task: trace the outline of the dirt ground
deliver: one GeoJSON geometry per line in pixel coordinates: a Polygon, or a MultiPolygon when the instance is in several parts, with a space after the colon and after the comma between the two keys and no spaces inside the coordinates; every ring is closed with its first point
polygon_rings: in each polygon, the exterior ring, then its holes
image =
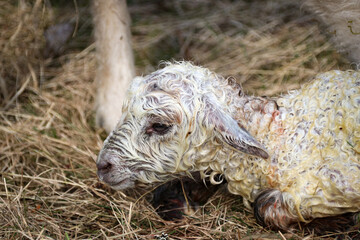
{"type": "MultiPolygon", "coordinates": [[[[316,237],[311,234],[304,234],[301,230],[290,233],[283,233],[266,230],[257,224],[250,211],[245,208],[240,198],[220,191],[193,215],[179,222],[169,222],[161,219],[143,196],[132,197],[110,189],[99,181],[96,175],[95,160],[107,133],[95,126],[93,105],[95,92],[94,78],[96,67],[96,57],[92,33],[91,11],[89,1],[41,0],[26,0],[12,1],[2,0],[0,4],[0,230],[0,239],[158,239],[163,232],[170,239],[331,239],[340,234],[330,234],[316,237]],[[61,46],[62,50],[50,51],[46,46],[44,35],[45,30],[57,23],[69,23],[74,28],[67,43],[61,46]]],[[[132,21],[133,46],[138,74],[146,74],[156,69],[161,60],[190,60],[225,76],[232,76],[241,84],[247,93],[272,96],[297,88],[303,83],[310,80],[318,73],[333,69],[348,69],[354,67],[336,51],[328,39],[331,34],[325,30],[321,31],[319,21],[297,1],[279,0],[270,1],[262,0],[215,1],[207,0],[160,0],[148,1],[128,0],[132,21]]]]}

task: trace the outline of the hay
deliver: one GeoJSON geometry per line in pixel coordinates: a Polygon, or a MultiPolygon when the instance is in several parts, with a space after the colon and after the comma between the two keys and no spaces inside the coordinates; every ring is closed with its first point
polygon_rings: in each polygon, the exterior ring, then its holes
{"type": "MultiPolygon", "coordinates": [[[[178,223],[162,221],[144,198],[136,199],[110,189],[98,181],[96,176],[95,159],[106,133],[95,126],[93,106],[94,98],[95,52],[91,36],[89,6],[87,1],[75,8],[72,2],[53,1],[53,6],[44,0],[31,1],[21,0],[15,3],[0,1],[0,125],[0,239],[155,239],[158,234],[167,233],[170,239],[280,239],[288,238],[299,239],[304,237],[302,232],[282,234],[262,229],[256,224],[251,212],[244,207],[240,197],[219,193],[195,214],[178,223]],[[77,31],[63,55],[52,59],[43,59],[44,35],[45,28],[59,21],[59,15],[63,20],[76,19],[78,24],[77,31]]],[[[338,54],[319,31],[316,20],[297,5],[284,0],[270,1],[184,1],[131,1],[130,8],[133,20],[133,36],[137,70],[139,74],[146,74],[156,69],[160,60],[181,59],[191,60],[227,76],[235,76],[248,92],[263,95],[274,95],[296,88],[319,72],[331,69],[348,69],[351,65],[338,54]]]]}

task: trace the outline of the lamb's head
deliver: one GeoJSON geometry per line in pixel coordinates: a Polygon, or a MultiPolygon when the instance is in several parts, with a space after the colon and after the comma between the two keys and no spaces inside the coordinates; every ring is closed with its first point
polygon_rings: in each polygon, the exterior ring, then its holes
{"type": "Polygon", "coordinates": [[[244,129],[238,125],[231,115],[229,106],[235,97],[239,97],[225,79],[204,68],[194,66],[189,63],[184,62],[175,64],[169,64],[164,68],[144,77],[135,78],[128,92],[128,96],[123,108],[123,116],[115,130],[108,136],[99,155],[97,163],[99,178],[118,190],[134,187],[136,183],[156,183],[170,180],[180,174],[188,174],[193,171],[197,171],[196,163],[202,156],[199,150],[203,144],[222,144],[246,153],[255,155],[265,158],[269,157],[265,149],[244,129]]]}

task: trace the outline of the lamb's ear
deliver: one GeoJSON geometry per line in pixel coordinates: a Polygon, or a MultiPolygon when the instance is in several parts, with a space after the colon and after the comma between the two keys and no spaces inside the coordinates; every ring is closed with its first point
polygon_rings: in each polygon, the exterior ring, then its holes
{"type": "Polygon", "coordinates": [[[236,121],[228,114],[218,109],[213,109],[209,111],[207,119],[209,124],[214,126],[214,129],[218,136],[226,143],[232,147],[242,152],[260,157],[266,159],[270,157],[267,151],[263,145],[261,144],[242,127],[240,127],[236,121]]]}

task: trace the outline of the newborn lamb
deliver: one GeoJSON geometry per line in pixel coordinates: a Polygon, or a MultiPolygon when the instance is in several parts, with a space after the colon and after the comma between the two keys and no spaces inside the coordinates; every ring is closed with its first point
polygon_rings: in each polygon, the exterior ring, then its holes
{"type": "Polygon", "coordinates": [[[182,176],[190,176],[192,172],[200,172],[203,178],[209,178],[212,184],[219,184],[219,175],[226,179],[228,189],[231,193],[242,196],[245,201],[254,203],[255,216],[263,225],[278,229],[286,230],[300,222],[307,222],[313,219],[360,212],[360,73],[355,71],[332,71],[319,75],[311,82],[305,85],[300,89],[275,99],[245,95],[239,85],[216,74],[205,68],[195,66],[187,62],[173,63],[147,76],[135,78],[129,90],[123,109],[123,116],[116,128],[106,140],[97,160],[98,177],[115,189],[122,190],[145,184],[158,184],[182,176]]]}

